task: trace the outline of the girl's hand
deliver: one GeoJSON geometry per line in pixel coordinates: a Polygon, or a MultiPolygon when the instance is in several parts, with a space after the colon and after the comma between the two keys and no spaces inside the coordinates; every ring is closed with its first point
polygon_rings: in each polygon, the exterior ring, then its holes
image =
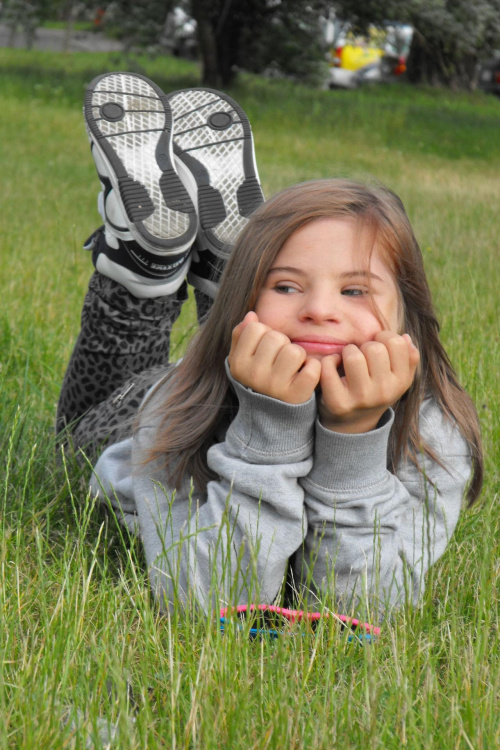
{"type": "Polygon", "coordinates": [[[407,334],[401,336],[389,331],[381,331],[375,335],[374,341],[364,343],[361,347],[349,345],[344,348],[342,355],[331,355],[324,358],[321,363],[321,393],[318,410],[322,425],[332,431],[346,433],[363,433],[374,429],[386,409],[397,401],[408,389],[412,384],[420,356],[418,351],[407,334]],[[337,369],[341,360],[345,374],[341,376],[337,369]]]}
{"type": "Polygon", "coordinates": [[[290,342],[287,336],[259,322],[256,312],[248,312],[244,319],[233,331],[231,348],[228,359],[232,376],[243,385],[261,394],[292,404],[304,403],[312,396],[319,382],[321,373],[321,363],[314,359],[307,359],[307,354],[303,348],[290,342]]]}

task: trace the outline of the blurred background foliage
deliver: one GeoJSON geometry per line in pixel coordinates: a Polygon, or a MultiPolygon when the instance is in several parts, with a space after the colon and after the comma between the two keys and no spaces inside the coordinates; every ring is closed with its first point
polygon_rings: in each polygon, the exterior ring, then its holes
{"type": "Polygon", "coordinates": [[[395,21],[412,25],[414,32],[407,64],[408,82],[471,89],[476,85],[478,62],[500,48],[500,0],[406,0],[292,0],[150,0],[146,3],[138,3],[133,0],[116,0],[100,4],[93,0],[4,0],[2,20],[9,27],[12,37],[18,32],[24,32],[28,48],[33,45],[37,28],[51,19],[66,22],[68,34],[74,22],[85,18],[96,31],[110,34],[122,40],[127,51],[146,50],[153,54],[175,51],[181,54],[199,55],[202,63],[202,84],[222,88],[231,85],[240,70],[284,76],[314,84],[320,83],[325,77],[327,43],[324,31],[328,19],[334,18],[356,32],[365,33],[370,26],[395,21]]]}

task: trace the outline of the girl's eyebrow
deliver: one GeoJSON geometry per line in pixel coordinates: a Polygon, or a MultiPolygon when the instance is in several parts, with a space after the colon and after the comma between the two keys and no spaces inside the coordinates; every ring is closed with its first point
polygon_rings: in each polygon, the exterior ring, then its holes
{"type": "MultiPolygon", "coordinates": [[[[363,270],[358,270],[343,272],[340,276],[341,279],[363,278],[367,278],[383,282],[382,278],[373,272],[362,269],[363,270]]],[[[274,267],[269,270],[269,274],[278,272],[281,273],[295,273],[304,276],[307,272],[304,270],[294,267],[288,266],[282,267],[274,267]]]]}
{"type": "Polygon", "coordinates": [[[382,278],[376,274],[370,271],[364,270],[357,270],[353,271],[348,271],[341,274],[339,277],[343,279],[358,278],[360,277],[378,280],[383,282],[382,278]]]}
{"type": "Polygon", "coordinates": [[[305,275],[305,271],[295,267],[286,266],[284,267],[274,267],[270,269],[268,273],[285,272],[298,274],[303,275],[305,275]]]}

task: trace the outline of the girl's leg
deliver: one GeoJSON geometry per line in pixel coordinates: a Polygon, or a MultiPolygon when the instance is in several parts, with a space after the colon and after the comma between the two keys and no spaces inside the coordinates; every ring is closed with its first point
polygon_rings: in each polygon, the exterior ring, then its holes
{"type": "Polygon", "coordinates": [[[195,238],[198,224],[195,208],[175,168],[172,146],[172,114],[164,93],[153,83],[141,75],[119,73],[100,76],[92,81],[86,92],[84,114],[92,153],[101,185],[98,207],[105,224],[86,243],[97,271],[91,279],[82,314],[82,327],[64,380],[58,408],[56,428],[59,434],[64,430],[77,448],[90,448],[116,441],[129,431],[131,420],[144,392],[168,365],[171,328],[187,295],[185,278],[191,261],[191,246],[195,238]]]}
{"type": "Polygon", "coordinates": [[[70,433],[73,446],[93,452],[105,441],[110,444],[126,437],[129,432],[138,407],[147,391],[165,372],[169,359],[171,329],[187,296],[186,282],[173,294],[153,299],[139,299],[130,294],[122,285],[96,271],[91,278],[83,306],[80,332],[64,378],[58,405],[56,427],[58,434],[65,430],[70,433]]]}

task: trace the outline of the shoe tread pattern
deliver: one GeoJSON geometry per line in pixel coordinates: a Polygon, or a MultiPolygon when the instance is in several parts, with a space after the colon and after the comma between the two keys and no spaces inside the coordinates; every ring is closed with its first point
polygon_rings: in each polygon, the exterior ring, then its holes
{"type": "Polygon", "coordinates": [[[167,98],[154,83],[137,74],[116,73],[100,76],[92,82],[87,91],[85,102],[85,118],[95,146],[100,148],[111,167],[110,178],[121,199],[126,214],[131,224],[130,230],[139,243],[153,250],[172,252],[192,242],[196,233],[197,222],[194,207],[185,190],[180,201],[172,201],[170,195],[165,201],[164,186],[173,186],[172,173],[177,179],[177,185],[183,188],[173,166],[169,152],[172,117],[167,98]],[[102,114],[102,107],[108,103],[119,104],[125,113],[119,121],[108,121],[102,114]]]}
{"type": "Polygon", "coordinates": [[[185,213],[190,213],[194,211],[193,205],[187,191],[175,170],[171,168],[164,170],[160,178],[160,186],[165,203],[170,209],[185,213]]]}
{"type": "Polygon", "coordinates": [[[127,176],[118,179],[121,197],[128,217],[131,222],[136,223],[142,222],[146,219],[154,212],[155,208],[153,203],[144,185],[127,176]]]}
{"type": "Polygon", "coordinates": [[[216,189],[209,185],[200,185],[198,192],[198,210],[201,226],[206,230],[211,229],[224,221],[227,215],[223,198],[220,192],[216,189]]]}
{"type": "Polygon", "coordinates": [[[238,206],[241,214],[245,217],[249,217],[263,202],[263,196],[260,184],[256,177],[249,177],[240,185],[237,191],[238,206]]]}
{"type": "Polygon", "coordinates": [[[197,183],[200,226],[211,249],[222,257],[226,257],[253,210],[264,201],[254,160],[252,135],[250,124],[242,108],[228,96],[210,89],[191,89],[172,93],[168,97],[173,113],[173,135],[174,153],[189,168],[197,183]],[[219,128],[215,125],[219,122],[228,122],[227,126],[219,128]]]}

